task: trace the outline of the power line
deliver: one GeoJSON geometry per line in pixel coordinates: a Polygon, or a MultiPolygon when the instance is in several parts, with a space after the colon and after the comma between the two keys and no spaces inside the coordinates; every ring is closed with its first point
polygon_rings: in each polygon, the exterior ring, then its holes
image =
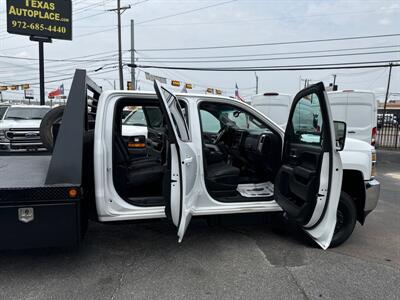
{"type": "MultiPolygon", "coordinates": [[[[343,48],[337,49],[315,50],[300,51],[290,52],[280,52],[266,53],[254,54],[232,55],[206,56],[191,56],[169,57],[151,57],[152,60],[175,59],[183,60],[190,59],[202,59],[225,58],[251,57],[267,56],[284,55],[304,54],[313,53],[320,53],[339,52],[343,51],[366,50],[378,49],[393,48],[400,48],[400,44],[398,45],[375,46],[367,47],[343,48]]],[[[141,54],[141,52],[135,50],[136,53],[141,54]]]]}
{"type": "MultiPolygon", "coordinates": [[[[243,23],[254,23],[263,22],[271,20],[280,20],[276,17],[270,17],[266,18],[247,18],[233,19],[229,21],[222,21],[224,20],[214,21],[191,22],[173,23],[167,23],[144,25],[140,26],[147,27],[155,27],[178,26],[208,25],[225,24],[229,24],[238,25],[242,26],[243,23]]],[[[372,10],[364,11],[345,11],[334,13],[306,15],[302,16],[302,17],[307,19],[311,18],[315,18],[328,16],[339,15],[364,15],[369,14],[380,13],[384,12],[388,10],[392,10],[393,8],[389,9],[372,10]]]]}
{"type": "MultiPolygon", "coordinates": [[[[351,62],[337,63],[315,64],[289,65],[270,66],[252,67],[223,67],[219,68],[211,67],[179,67],[167,66],[145,65],[136,65],[136,67],[141,68],[153,68],[157,69],[178,70],[203,71],[228,71],[232,72],[249,71],[288,71],[311,70],[319,70],[342,69],[352,69],[373,68],[388,67],[390,63],[396,63],[400,62],[400,60],[392,60],[388,61],[351,62]]],[[[396,64],[394,67],[400,66],[396,64]]]]}
{"type": "Polygon", "coordinates": [[[198,11],[203,10],[214,7],[223,5],[234,2],[239,1],[237,0],[228,0],[230,1],[221,2],[214,4],[193,9],[169,15],[158,17],[142,21],[138,22],[137,25],[143,24],[160,20],[173,17],[198,11]]]}
{"type": "Polygon", "coordinates": [[[399,53],[399,51],[394,50],[392,51],[381,51],[369,52],[349,53],[339,54],[317,55],[305,56],[289,57],[285,57],[263,58],[241,59],[235,60],[236,59],[226,60],[201,60],[203,61],[195,60],[190,60],[192,61],[187,60],[183,61],[175,60],[167,60],[163,61],[151,60],[142,59],[141,62],[147,62],[170,63],[176,63],[180,64],[191,63],[216,63],[239,62],[262,61],[286,60],[299,59],[321,58],[332,57],[354,56],[371,55],[382,54],[395,53],[399,53]]]}
{"type": "MultiPolygon", "coordinates": [[[[85,59],[87,60],[81,59],[45,59],[45,61],[52,62],[103,62],[108,60],[106,59],[102,58],[104,59],[85,59]]],[[[36,61],[39,59],[35,58],[30,58],[14,56],[0,55],[0,58],[6,58],[10,59],[23,60],[36,61]]],[[[109,59],[110,61],[112,60],[110,59],[109,59]]]]}
{"type": "Polygon", "coordinates": [[[200,50],[220,49],[233,48],[256,47],[262,46],[285,45],[296,44],[313,43],[326,42],[339,41],[352,40],[369,39],[376,38],[391,37],[400,36],[400,33],[396,33],[392,34],[371,35],[363,36],[345,37],[335,38],[321,39],[292,41],[278,42],[261,43],[249,44],[227,45],[217,46],[195,47],[177,48],[157,48],[141,49],[137,51],[149,52],[152,51],[152,52],[165,51],[177,51],[200,50]]]}
{"type": "MultiPolygon", "coordinates": [[[[60,63],[62,63],[62,67],[65,67],[65,63],[70,62],[71,65],[77,65],[78,62],[85,61],[95,62],[98,60],[102,62],[108,58],[111,58],[116,56],[114,49],[113,51],[108,51],[95,53],[81,56],[76,56],[63,59],[45,59],[48,63],[47,65],[52,67],[53,68],[57,68],[60,63]],[[94,59],[81,60],[79,60],[83,58],[92,58],[94,59]]],[[[13,59],[22,60],[28,60],[37,61],[37,59],[35,58],[25,58],[13,56],[7,56],[13,59]]],[[[37,65],[36,61],[35,63],[22,65],[14,64],[18,67],[24,68],[27,67],[31,66],[35,66],[37,65]]],[[[127,50],[123,50],[123,52],[127,52],[127,50]]]]}

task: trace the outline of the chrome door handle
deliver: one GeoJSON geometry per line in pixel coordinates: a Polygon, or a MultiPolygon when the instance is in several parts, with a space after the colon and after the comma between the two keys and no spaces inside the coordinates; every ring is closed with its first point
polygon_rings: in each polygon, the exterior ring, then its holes
{"type": "Polygon", "coordinates": [[[188,158],[184,159],[183,163],[184,161],[184,165],[185,164],[189,166],[193,161],[193,157],[186,157],[188,158]]]}

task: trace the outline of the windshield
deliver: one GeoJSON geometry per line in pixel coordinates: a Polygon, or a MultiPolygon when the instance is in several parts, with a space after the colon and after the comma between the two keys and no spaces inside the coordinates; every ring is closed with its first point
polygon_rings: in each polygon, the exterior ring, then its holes
{"type": "Polygon", "coordinates": [[[8,111],[7,112],[5,119],[14,119],[19,120],[19,119],[23,120],[36,119],[41,120],[44,116],[50,109],[45,107],[41,108],[26,107],[10,107],[8,111]]]}
{"type": "Polygon", "coordinates": [[[144,113],[141,107],[135,111],[131,112],[126,118],[123,123],[123,125],[142,126],[147,126],[147,125],[144,113]]]}

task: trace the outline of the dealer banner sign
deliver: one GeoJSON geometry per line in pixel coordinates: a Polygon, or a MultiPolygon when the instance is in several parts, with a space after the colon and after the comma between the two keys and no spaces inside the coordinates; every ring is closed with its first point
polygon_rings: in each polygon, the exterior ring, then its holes
{"type": "Polygon", "coordinates": [[[7,29],[8,33],[57,39],[72,40],[72,0],[7,0],[7,29]]]}

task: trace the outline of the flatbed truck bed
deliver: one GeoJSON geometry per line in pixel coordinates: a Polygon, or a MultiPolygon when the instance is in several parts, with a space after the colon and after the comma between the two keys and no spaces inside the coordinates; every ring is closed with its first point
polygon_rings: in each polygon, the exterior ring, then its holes
{"type": "Polygon", "coordinates": [[[57,129],[57,134],[54,138],[54,147],[49,155],[23,155],[17,154],[0,156],[0,250],[9,249],[23,249],[49,247],[75,247],[79,245],[86,230],[88,220],[87,199],[90,193],[88,188],[83,188],[84,182],[92,177],[83,173],[88,164],[85,158],[84,137],[93,127],[94,114],[97,102],[102,90],[89,79],[84,70],[77,70],[73,82],[68,101],[63,114],[61,123],[57,129]],[[88,111],[88,92],[91,92],[91,111],[88,111]]]}
{"type": "Polygon", "coordinates": [[[81,238],[81,209],[79,192],[80,188],[78,185],[64,184],[46,184],[46,179],[52,156],[45,156],[0,156],[0,249],[18,249],[48,247],[73,247],[79,245],[81,238]],[[71,198],[70,193],[71,188],[78,192],[77,196],[71,198]]]}
{"type": "Polygon", "coordinates": [[[36,188],[45,186],[45,181],[50,162],[51,156],[49,155],[44,156],[38,155],[32,155],[28,156],[0,156],[0,189],[21,188],[36,188]]]}

